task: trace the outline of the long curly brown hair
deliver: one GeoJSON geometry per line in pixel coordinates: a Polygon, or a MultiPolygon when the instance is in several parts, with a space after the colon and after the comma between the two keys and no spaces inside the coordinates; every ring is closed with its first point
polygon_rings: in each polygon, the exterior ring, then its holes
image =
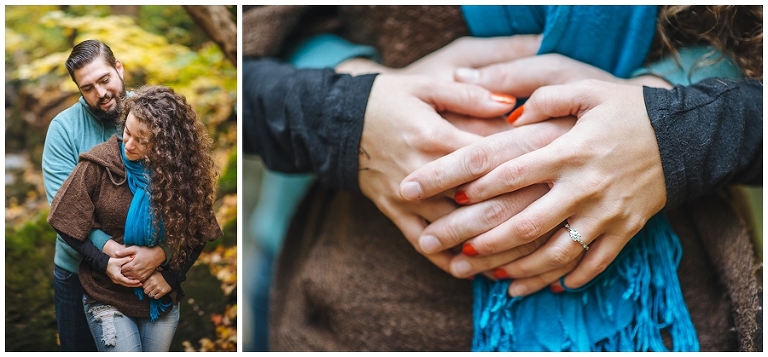
{"type": "Polygon", "coordinates": [[[164,225],[167,243],[173,253],[170,263],[171,269],[177,269],[192,249],[202,243],[201,229],[210,221],[215,195],[216,172],[211,152],[211,141],[205,128],[184,96],[176,93],[170,88],[162,86],[145,86],[136,90],[125,100],[118,125],[121,133],[128,113],[132,113],[139,122],[144,124],[147,130],[149,144],[146,153],[146,162],[151,172],[151,190],[150,200],[154,216],[161,217],[164,225]]]}
{"type": "Polygon", "coordinates": [[[657,25],[657,32],[651,54],[648,59],[650,63],[667,55],[677,53],[676,49],[686,45],[693,45],[700,44],[713,46],[719,50],[725,55],[730,56],[748,77],[762,79],[763,45],[763,29],[762,6],[709,5],[705,6],[681,5],[683,6],[664,6],[660,8],[657,25]]]}

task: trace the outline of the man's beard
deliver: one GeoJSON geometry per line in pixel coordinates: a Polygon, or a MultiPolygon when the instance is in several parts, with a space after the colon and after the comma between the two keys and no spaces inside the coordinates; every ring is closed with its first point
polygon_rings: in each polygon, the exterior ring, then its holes
{"type": "Polygon", "coordinates": [[[113,110],[107,111],[102,110],[98,106],[99,102],[95,107],[88,104],[91,111],[95,118],[106,124],[114,124],[117,120],[120,115],[120,111],[122,102],[125,97],[126,93],[124,83],[121,77],[121,82],[122,90],[120,94],[114,97],[115,101],[115,106],[113,110]]]}

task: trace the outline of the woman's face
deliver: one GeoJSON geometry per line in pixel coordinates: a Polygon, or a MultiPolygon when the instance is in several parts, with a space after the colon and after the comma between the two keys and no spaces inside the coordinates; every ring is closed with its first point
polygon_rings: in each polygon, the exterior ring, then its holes
{"type": "Polygon", "coordinates": [[[130,161],[136,161],[144,158],[149,147],[149,138],[148,131],[145,124],[140,122],[130,111],[126,118],[123,136],[125,155],[130,161]]]}

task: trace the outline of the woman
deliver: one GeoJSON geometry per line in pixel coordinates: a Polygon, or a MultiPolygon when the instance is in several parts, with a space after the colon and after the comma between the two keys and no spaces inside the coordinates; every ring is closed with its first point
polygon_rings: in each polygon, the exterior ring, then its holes
{"type": "Polygon", "coordinates": [[[123,131],[122,140],[116,135],[81,156],[80,161],[53,201],[48,221],[58,233],[84,257],[78,270],[84,288],[83,303],[93,337],[100,351],[168,351],[178,322],[180,301],[184,295],[180,284],[208,241],[218,238],[222,233],[213,213],[215,174],[210,148],[210,140],[205,129],[186,99],[169,88],[160,86],[147,86],[137,90],[125,102],[118,125],[123,131]],[[121,265],[131,258],[113,258],[97,250],[87,238],[87,233],[96,228],[102,229],[123,245],[166,246],[166,263],[143,282],[125,278],[120,272],[121,265]]]}

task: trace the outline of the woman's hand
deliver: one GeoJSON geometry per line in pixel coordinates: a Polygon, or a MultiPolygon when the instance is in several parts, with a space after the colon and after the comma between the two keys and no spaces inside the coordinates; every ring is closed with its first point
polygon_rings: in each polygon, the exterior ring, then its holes
{"type": "MultiPolygon", "coordinates": [[[[503,224],[471,239],[466,243],[480,255],[495,254],[523,244],[532,242],[555,228],[557,232],[541,248],[503,268],[512,278],[529,278],[567,266],[584,255],[577,268],[565,278],[568,287],[580,287],[604,270],[634,234],[638,232],[651,216],[663,208],[666,201],[664,178],[654,133],[646,113],[641,87],[590,80],[567,85],[545,87],[536,91],[516,115],[522,113],[514,124],[523,125],[557,117],[574,116],[579,119],[573,129],[543,148],[510,160],[491,170],[494,159],[482,151],[462,150],[422,167],[404,180],[401,187],[405,198],[426,198],[436,194],[460,181],[471,182],[459,188],[459,196],[467,203],[474,203],[539,183],[545,183],[551,187],[549,192],[503,224]],[[570,238],[569,232],[562,225],[566,220],[590,248],[588,252],[570,238]],[[420,194],[414,195],[404,189],[408,186],[419,188],[420,194]],[[440,177],[434,177],[434,172],[441,172],[440,177]]],[[[530,289],[509,287],[512,295],[531,294],[530,289]]]]}
{"type": "Polygon", "coordinates": [[[134,258],[130,256],[119,258],[109,258],[107,269],[107,274],[114,283],[120,285],[128,287],[141,287],[141,281],[139,280],[129,278],[123,275],[121,271],[123,265],[129,262],[134,258]]]}
{"type": "Polygon", "coordinates": [[[144,281],[143,285],[145,294],[151,298],[155,299],[159,299],[161,298],[171,291],[171,287],[165,280],[160,272],[155,271],[144,281]]]}
{"type": "Polygon", "coordinates": [[[115,252],[117,257],[125,257],[130,256],[135,257],[121,267],[121,273],[125,276],[129,278],[142,281],[148,278],[155,270],[159,266],[165,261],[165,254],[160,246],[149,247],[133,245],[119,249],[115,252]]]}

